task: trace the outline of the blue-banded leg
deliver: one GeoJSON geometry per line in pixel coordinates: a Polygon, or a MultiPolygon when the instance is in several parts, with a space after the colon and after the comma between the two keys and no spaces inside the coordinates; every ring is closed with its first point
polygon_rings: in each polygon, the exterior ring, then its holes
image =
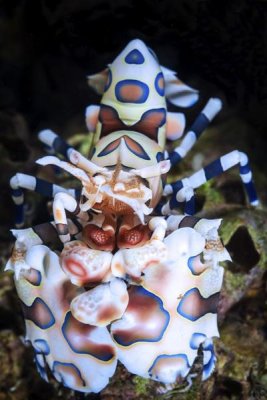
{"type": "Polygon", "coordinates": [[[171,215],[171,210],[178,208],[181,204],[183,197],[187,207],[188,202],[187,214],[192,215],[193,208],[189,204],[194,196],[193,193],[191,199],[189,194],[186,198],[185,193],[189,193],[204,184],[210,179],[215,177],[235,166],[239,165],[239,173],[245,187],[249,203],[253,206],[259,205],[259,202],[252,177],[252,172],[250,167],[248,158],[246,154],[237,150],[235,150],[222,156],[208,165],[187,178],[182,179],[170,184],[167,184],[164,189],[164,195],[167,196],[171,195],[171,199],[164,205],[162,211],[168,210],[171,215]]]}
{"type": "Polygon", "coordinates": [[[39,132],[38,135],[39,140],[47,146],[47,152],[50,154],[54,154],[58,153],[62,155],[68,160],[69,160],[69,154],[73,147],[71,146],[63,139],[50,129],[46,129],[39,132]]]}
{"type": "Polygon", "coordinates": [[[222,108],[222,103],[220,99],[216,98],[211,98],[207,103],[192,125],[187,132],[179,145],[173,151],[169,152],[165,151],[165,159],[170,159],[172,167],[177,164],[184,158],[194,145],[199,138],[202,133],[222,108]]]}
{"type": "Polygon", "coordinates": [[[51,183],[36,177],[22,173],[18,173],[10,179],[10,184],[12,192],[12,198],[15,204],[15,224],[16,228],[24,226],[24,196],[23,189],[25,189],[36,192],[44,196],[49,198],[53,198],[58,192],[68,193],[74,197],[79,199],[81,191],[78,189],[65,188],[51,183]]]}

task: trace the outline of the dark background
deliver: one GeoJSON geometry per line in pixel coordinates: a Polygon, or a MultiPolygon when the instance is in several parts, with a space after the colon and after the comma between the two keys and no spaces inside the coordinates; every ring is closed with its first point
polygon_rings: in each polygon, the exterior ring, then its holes
{"type": "MultiPolygon", "coordinates": [[[[85,133],[84,112],[87,105],[99,103],[99,97],[92,92],[86,83],[86,76],[104,69],[126,45],[131,39],[140,38],[155,51],[162,65],[177,71],[180,78],[200,91],[201,101],[192,111],[191,120],[210,96],[219,96],[225,105],[208,131],[201,138],[197,151],[205,155],[205,163],[235,148],[248,152],[254,173],[256,185],[263,205],[267,202],[266,182],[267,168],[267,1],[247,0],[217,1],[193,0],[63,0],[0,0],[0,240],[0,273],[11,252],[13,240],[9,232],[14,220],[14,208],[10,197],[9,178],[18,171],[33,174],[40,173],[34,161],[44,153],[36,138],[38,130],[49,127],[67,139],[78,133],[85,133]]],[[[246,209],[244,197],[232,197],[237,185],[229,184],[228,202],[244,206],[230,213],[226,203],[223,236],[234,262],[225,269],[224,287],[222,293],[222,307],[224,311],[220,310],[222,340],[217,342],[218,370],[199,392],[198,385],[195,393],[172,398],[210,400],[267,399],[267,368],[265,361],[267,352],[266,297],[266,267],[267,219],[265,210],[246,209]],[[236,221],[242,227],[237,230],[236,221]]],[[[32,353],[22,345],[20,338],[23,333],[23,319],[10,275],[0,274],[0,398],[6,400],[79,399],[78,395],[41,383],[32,361],[32,353]],[[17,385],[17,390],[9,391],[17,385]]],[[[120,368],[117,377],[101,396],[89,395],[87,399],[151,399],[138,391],[133,377],[120,368]],[[126,389],[131,394],[125,397],[126,389]]],[[[46,220],[46,200],[39,200],[33,216],[34,224],[46,220]]],[[[235,180],[242,189],[236,169],[235,180]]],[[[190,168],[190,156],[183,169],[190,168]]],[[[213,187],[207,198],[211,196],[210,205],[213,200],[213,187]]],[[[39,197],[28,193],[28,199],[39,197]]],[[[218,207],[217,217],[222,212],[218,207]]],[[[230,175],[226,173],[226,184],[230,175]]]]}
{"type": "Polygon", "coordinates": [[[162,64],[178,71],[180,77],[208,95],[220,95],[224,100],[226,110],[244,119],[256,134],[252,141],[258,153],[258,163],[265,163],[265,154],[262,150],[262,142],[267,124],[267,28],[267,5],[265,1],[246,0],[204,1],[179,0],[175,1],[144,0],[140,1],[120,0],[116,1],[100,0],[57,0],[9,0],[0,2],[0,104],[1,112],[21,112],[26,120],[31,134],[44,126],[50,126],[63,130],[73,118],[83,119],[83,110],[92,100],[96,101],[86,84],[85,75],[102,70],[129,41],[136,37],[144,40],[156,53],[162,64]]]}

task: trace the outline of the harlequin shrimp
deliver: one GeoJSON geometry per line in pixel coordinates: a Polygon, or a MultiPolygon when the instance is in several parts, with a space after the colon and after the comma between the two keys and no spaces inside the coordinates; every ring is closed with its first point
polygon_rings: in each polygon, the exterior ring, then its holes
{"type": "Polygon", "coordinates": [[[219,336],[217,325],[217,307],[223,276],[223,269],[219,262],[231,258],[218,237],[219,219],[209,220],[195,217],[194,191],[209,179],[237,165],[248,196],[249,204],[257,205],[258,201],[247,156],[236,150],[227,154],[190,176],[166,185],[166,176],[169,170],[183,159],[221,108],[221,101],[213,97],[209,100],[187,132],[184,112],[167,112],[167,101],[180,108],[188,108],[198,101],[199,92],[180,81],[174,72],[160,65],[153,52],[141,40],[133,40],[106,69],[88,78],[89,85],[102,96],[100,106],[92,105],[86,109],[86,124],[94,140],[88,159],[49,129],[39,132],[39,139],[54,153],[36,161],[40,166],[55,165],[81,181],[80,189],[65,188],[26,174],[16,174],[11,180],[12,196],[16,206],[16,226],[22,228],[24,221],[24,188],[53,198],[53,221],[25,229],[12,230],[17,242],[6,268],[15,271],[14,278],[26,322],[26,338],[35,350],[37,367],[43,379],[48,379],[47,368],[51,370],[55,378],[69,388],[83,392],[98,392],[104,388],[115,371],[117,359],[132,373],[167,384],[179,382],[188,377],[200,346],[203,352],[203,379],[207,379],[213,371],[216,358],[211,338],[219,336]],[[165,149],[166,141],[175,141],[180,138],[180,144],[170,152],[165,149]],[[185,214],[178,214],[179,207],[185,214]],[[56,250],[50,250],[51,243],[56,250]]]}

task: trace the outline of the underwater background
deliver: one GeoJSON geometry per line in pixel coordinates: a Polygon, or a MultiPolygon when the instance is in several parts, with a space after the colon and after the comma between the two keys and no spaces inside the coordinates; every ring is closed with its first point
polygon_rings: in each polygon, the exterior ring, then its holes
{"type": "MultiPolygon", "coordinates": [[[[205,165],[229,151],[236,149],[246,152],[249,156],[262,206],[256,210],[247,207],[241,182],[236,168],[199,188],[197,195],[199,216],[224,218],[221,236],[234,262],[225,263],[225,279],[219,307],[220,339],[215,341],[218,360],[215,373],[203,384],[198,375],[189,392],[179,394],[179,385],[162,395],[162,385],[128,374],[121,365],[108,387],[99,394],[80,395],[67,390],[52,379],[52,386],[42,381],[35,369],[32,350],[23,346],[24,325],[19,302],[13,286],[12,276],[8,273],[0,274],[0,400],[67,399],[181,399],[214,400],[267,399],[267,312],[266,308],[267,228],[267,135],[267,2],[247,0],[219,1],[102,0],[57,0],[1,0],[0,5],[0,252],[0,273],[12,250],[13,240],[9,231],[13,226],[14,210],[10,195],[8,181],[17,171],[36,175],[38,168],[34,161],[44,153],[36,132],[48,127],[56,131],[85,154],[89,144],[84,118],[85,106],[99,103],[99,98],[87,85],[86,76],[103,69],[132,38],[140,38],[154,50],[162,64],[177,72],[182,80],[200,91],[201,100],[188,116],[190,123],[199,112],[209,97],[214,96],[223,99],[223,110],[203,135],[194,149],[174,173],[176,177],[185,176],[194,170],[195,164],[205,165]]],[[[49,210],[44,199],[35,194],[27,193],[28,210],[27,217],[29,225],[45,222],[49,217],[49,210]]],[[[54,182],[51,170],[38,175],[54,182]]],[[[195,372],[201,371],[201,353],[195,367],[195,372]]]]}

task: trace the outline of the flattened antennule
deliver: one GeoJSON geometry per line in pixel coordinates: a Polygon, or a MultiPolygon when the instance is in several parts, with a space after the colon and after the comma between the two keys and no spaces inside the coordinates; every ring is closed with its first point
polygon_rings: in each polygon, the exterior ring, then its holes
{"type": "Polygon", "coordinates": [[[170,160],[163,160],[165,161],[160,161],[160,162],[152,166],[145,167],[140,169],[134,169],[130,170],[130,172],[143,178],[150,178],[154,177],[159,176],[166,173],[170,170],[171,166],[170,160]]]}
{"type": "Polygon", "coordinates": [[[77,151],[73,149],[72,148],[69,152],[69,158],[72,164],[73,164],[89,173],[91,175],[98,173],[105,174],[103,175],[108,174],[109,171],[105,168],[101,167],[89,160],[80,153],[77,151]]]}
{"type": "Polygon", "coordinates": [[[57,157],[51,156],[47,156],[37,160],[36,163],[43,166],[50,165],[54,165],[59,167],[68,172],[74,176],[78,179],[85,182],[89,182],[90,180],[89,176],[86,173],[86,172],[79,168],[71,164],[64,161],[59,160],[57,157]]]}

